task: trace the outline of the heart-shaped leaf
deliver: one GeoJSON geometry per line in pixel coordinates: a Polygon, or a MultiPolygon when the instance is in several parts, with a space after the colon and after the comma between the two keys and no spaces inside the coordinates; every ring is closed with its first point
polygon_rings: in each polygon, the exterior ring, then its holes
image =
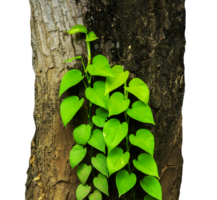
{"type": "Polygon", "coordinates": [[[83,124],[74,129],[73,134],[74,139],[76,142],[77,143],[82,145],[86,145],[91,135],[91,128],[89,124],[87,125],[83,124]]]}
{"type": "Polygon", "coordinates": [[[145,129],[140,129],[136,132],[136,136],[132,134],[129,137],[130,142],[135,146],[136,146],[142,149],[147,152],[153,156],[154,152],[154,144],[155,146],[154,137],[153,135],[149,130],[145,129]]]}
{"type": "Polygon", "coordinates": [[[108,111],[103,108],[97,108],[96,112],[96,116],[95,114],[92,118],[93,123],[97,126],[103,128],[101,127],[105,127],[104,126],[106,122],[105,122],[107,119],[108,115],[108,111]]]}
{"type": "Polygon", "coordinates": [[[78,164],[82,161],[86,154],[87,150],[87,149],[80,145],[76,145],[71,149],[69,157],[70,164],[72,168],[72,169],[78,164]]]}
{"type": "Polygon", "coordinates": [[[123,150],[121,148],[117,147],[115,148],[111,151],[110,152],[107,157],[107,163],[109,174],[109,176],[119,170],[123,168],[128,162],[130,157],[130,153],[128,152],[123,153],[123,150]]]}
{"type": "Polygon", "coordinates": [[[102,108],[97,108],[96,111],[96,115],[97,115],[102,118],[102,119],[107,120],[108,116],[108,111],[106,109],[102,108]]]}
{"type": "Polygon", "coordinates": [[[74,60],[75,59],[81,59],[81,56],[78,56],[74,57],[70,59],[64,61],[63,63],[70,62],[74,60]]]}
{"type": "Polygon", "coordinates": [[[108,105],[109,112],[109,116],[116,115],[117,115],[125,111],[129,107],[130,101],[129,99],[125,100],[124,101],[124,96],[123,94],[119,92],[116,92],[112,94],[109,100],[108,105]]]}
{"type": "Polygon", "coordinates": [[[97,178],[96,176],[93,180],[93,183],[95,187],[108,196],[109,196],[108,187],[108,182],[106,177],[100,173],[100,175],[99,173],[97,178]]]}
{"type": "Polygon", "coordinates": [[[132,173],[129,176],[129,174],[126,170],[122,170],[118,172],[116,176],[116,183],[119,195],[119,197],[123,194],[127,192],[132,188],[133,188],[136,183],[137,177],[136,179],[136,175],[132,173]]]}
{"type": "Polygon", "coordinates": [[[108,173],[107,162],[106,156],[100,153],[95,157],[92,157],[91,162],[94,168],[95,168],[100,172],[106,176],[108,177],[108,173]]]}
{"type": "Polygon", "coordinates": [[[93,124],[97,126],[98,127],[103,128],[106,122],[106,121],[97,115],[94,115],[92,118],[93,124]]]}
{"type": "Polygon", "coordinates": [[[142,180],[140,180],[140,184],[144,191],[148,193],[151,196],[159,200],[162,200],[162,191],[161,186],[159,182],[155,177],[151,176],[147,176],[142,180]]]}
{"type": "Polygon", "coordinates": [[[92,168],[91,164],[90,166],[89,166],[83,163],[81,164],[77,167],[77,175],[82,184],[85,185],[86,182],[91,172],[92,168]]]}
{"type": "Polygon", "coordinates": [[[76,69],[73,69],[69,71],[63,76],[60,86],[59,95],[60,98],[61,94],[62,94],[71,87],[79,83],[84,77],[84,75],[83,77],[81,71],[76,69]]]}
{"type": "Polygon", "coordinates": [[[105,153],[105,143],[103,134],[101,130],[97,129],[95,129],[92,134],[90,140],[89,139],[88,144],[94,147],[100,151],[103,151],[101,152],[105,153]]]}
{"type": "Polygon", "coordinates": [[[76,192],[76,199],[78,200],[82,200],[89,194],[91,190],[91,186],[86,185],[84,186],[81,184],[77,187],[76,192]]]}
{"type": "Polygon", "coordinates": [[[119,65],[114,65],[116,66],[113,66],[111,70],[112,70],[112,71],[115,76],[116,77],[106,77],[106,84],[105,95],[119,87],[125,83],[128,78],[129,74],[129,71],[125,71],[125,73],[123,67],[119,65]]]}
{"type": "Polygon", "coordinates": [[[76,96],[72,96],[65,98],[62,102],[60,108],[60,112],[63,123],[65,127],[68,123],[74,116],[75,115],[82,105],[84,100],[83,97],[80,101],[79,98],[76,96]]]}
{"type": "Polygon", "coordinates": [[[114,118],[109,120],[108,120],[105,125],[103,129],[103,133],[105,141],[106,144],[108,148],[108,152],[109,152],[114,148],[124,139],[128,132],[128,124],[125,122],[124,122],[121,124],[119,120],[114,118]]]}
{"type": "Polygon", "coordinates": [[[92,61],[92,64],[88,65],[86,70],[92,75],[101,76],[107,77],[107,76],[111,77],[115,77],[115,76],[112,71],[108,61],[106,57],[102,55],[98,55],[94,57],[92,61]]]}
{"type": "Polygon", "coordinates": [[[142,101],[137,101],[133,103],[132,108],[133,109],[128,108],[127,110],[127,114],[132,118],[138,121],[145,123],[150,123],[155,125],[153,117],[152,112],[149,106],[144,104],[142,101]]]}
{"type": "Polygon", "coordinates": [[[134,159],[133,162],[133,163],[135,167],[135,168],[144,173],[148,175],[150,175],[155,176],[159,178],[158,172],[157,165],[153,157],[150,155],[146,153],[143,153],[138,156],[138,161],[134,159]]]}
{"type": "Polygon", "coordinates": [[[89,200],[102,200],[102,195],[100,191],[98,190],[94,190],[94,192],[88,196],[89,200]]]}
{"type": "Polygon", "coordinates": [[[127,91],[136,96],[136,97],[147,105],[149,101],[149,90],[147,86],[142,80],[138,78],[135,78],[131,80],[129,84],[129,87],[124,87],[127,91]]]}
{"type": "Polygon", "coordinates": [[[65,31],[68,33],[71,34],[80,33],[78,32],[82,33],[86,33],[87,35],[87,30],[85,26],[83,25],[77,25],[73,26],[69,31],[65,31]]]}
{"type": "Polygon", "coordinates": [[[87,37],[88,38],[84,41],[89,42],[99,39],[92,30],[91,32],[88,33],[87,37]]]}
{"type": "Polygon", "coordinates": [[[108,103],[109,95],[104,96],[105,90],[105,83],[102,81],[97,81],[93,84],[93,88],[90,88],[90,87],[85,90],[85,94],[86,98],[92,102],[93,103],[108,110],[108,103]]]}

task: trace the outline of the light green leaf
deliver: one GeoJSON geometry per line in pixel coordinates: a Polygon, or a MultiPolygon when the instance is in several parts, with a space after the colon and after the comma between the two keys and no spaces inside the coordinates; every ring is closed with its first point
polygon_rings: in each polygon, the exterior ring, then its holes
{"type": "Polygon", "coordinates": [[[144,191],[148,193],[151,196],[159,200],[162,200],[162,191],[161,186],[158,180],[154,177],[150,176],[146,176],[143,180],[140,180],[140,184],[144,191]]]}
{"type": "Polygon", "coordinates": [[[102,128],[103,126],[104,128],[105,122],[107,119],[108,115],[108,111],[106,109],[102,108],[97,108],[96,112],[96,116],[95,114],[92,118],[93,123],[97,126],[102,128]]]}
{"type": "Polygon", "coordinates": [[[80,145],[76,145],[71,149],[69,157],[70,164],[72,168],[72,169],[82,161],[86,154],[87,150],[87,149],[80,145]]]}
{"type": "Polygon", "coordinates": [[[114,148],[124,139],[128,132],[128,124],[125,122],[124,122],[121,124],[119,120],[114,118],[109,120],[108,120],[105,125],[103,129],[103,134],[105,141],[106,144],[108,148],[108,152],[109,152],[114,148]]]}
{"type": "Polygon", "coordinates": [[[66,31],[67,33],[72,34],[79,33],[83,33],[87,34],[87,30],[85,26],[83,25],[77,25],[73,26],[69,31],[66,31]]]}
{"type": "Polygon", "coordinates": [[[108,61],[106,57],[102,55],[98,55],[94,57],[92,61],[92,64],[88,65],[86,70],[92,75],[101,76],[108,77],[106,76],[113,77],[114,77],[114,75],[112,71],[108,61]]]}
{"type": "Polygon", "coordinates": [[[86,185],[84,186],[81,184],[77,187],[76,192],[76,199],[78,200],[82,200],[89,194],[91,190],[91,186],[86,185]]]}
{"type": "Polygon", "coordinates": [[[84,41],[89,42],[99,39],[92,30],[91,32],[88,33],[87,37],[88,38],[84,41]]]}
{"type": "Polygon", "coordinates": [[[132,108],[133,109],[128,108],[127,110],[127,114],[132,118],[138,121],[145,123],[150,123],[154,125],[155,125],[153,117],[151,110],[149,106],[144,104],[142,101],[137,101],[133,103],[132,108]]]}
{"type": "Polygon", "coordinates": [[[154,137],[153,135],[149,130],[145,129],[140,129],[136,132],[136,136],[132,134],[129,137],[130,142],[135,146],[136,146],[142,149],[147,152],[153,156],[154,152],[154,144],[155,146],[154,137]]]}
{"type": "Polygon", "coordinates": [[[147,86],[142,80],[138,78],[135,78],[131,80],[129,84],[129,87],[124,87],[126,90],[136,96],[136,97],[147,105],[149,101],[149,90],[147,86]]]}
{"type": "Polygon", "coordinates": [[[118,172],[116,176],[116,183],[119,195],[119,197],[123,194],[124,194],[130,190],[132,188],[133,188],[136,183],[137,177],[136,179],[136,175],[132,173],[129,176],[129,174],[126,170],[122,170],[118,172]]]}
{"type": "Polygon", "coordinates": [[[64,61],[63,63],[70,62],[74,60],[75,59],[81,59],[81,56],[78,56],[74,57],[70,59],[64,61]]]}
{"type": "Polygon", "coordinates": [[[73,134],[74,139],[76,142],[77,143],[82,145],[86,145],[91,135],[91,128],[89,124],[87,125],[83,124],[74,129],[73,134]]]}
{"type": "Polygon", "coordinates": [[[96,111],[96,115],[97,115],[102,118],[102,119],[107,120],[108,116],[108,111],[106,109],[102,108],[97,108],[96,111]]]}
{"type": "Polygon", "coordinates": [[[144,173],[148,175],[155,176],[159,178],[158,172],[157,165],[153,157],[150,155],[146,153],[143,153],[138,156],[138,161],[134,159],[133,162],[133,163],[135,167],[135,168],[144,173]]]}
{"type": "Polygon", "coordinates": [[[129,99],[125,100],[124,101],[124,96],[123,94],[119,92],[116,92],[112,94],[108,102],[109,116],[116,115],[117,115],[125,111],[129,107],[130,101],[129,99]]]}
{"type": "Polygon", "coordinates": [[[89,200],[102,200],[102,195],[100,191],[98,190],[94,190],[94,192],[88,196],[89,200]]]}
{"type": "Polygon", "coordinates": [[[97,115],[94,115],[92,118],[92,120],[95,126],[96,124],[96,126],[101,128],[104,127],[105,123],[106,123],[104,119],[103,119],[97,115]]]}
{"type": "Polygon", "coordinates": [[[101,152],[105,153],[105,143],[103,134],[101,130],[97,129],[95,129],[92,134],[90,140],[89,139],[88,144],[94,147],[100,151],[103,151],[101,152]]]}
{"type": "Polygon", "coordinates": [[[123,168],[128,162],[130,157],[130,153],[128,152],[123,153],[123,150],[121,148],[117,147],[115,148],[111,151],[109,153],[107,157],[107,163],[109,174],[109,176],[119,170],[123,168]]]}
{"type": "Polygon", "coordinates": [[[90,166],[89,166],[83,163],[81,164],[77,167],[77,175],[82,184],[85,185],[86,182],[91,172],[92,168],[91,164],[90,166]]]}
{"type": "Polygon", "coordinates": [[[83,97],[80,101],[79,98],[76,96],[72,96],[65,98],[62,102],[60,108],[60,112],[63,123],[65,127],[74,116],[80,108],[82,105],[84,100],[83,97]]]}
{"type": "Polygon", "coordinates": [[[63,76],[60,86],[59,95],[60,98],[61,94],[62,94],[68,89],[73,86],[79,83],[84,77],[84,75],[83,77],[81,71],[76,69],[73,69],[69,71],[63,76]]]}
{"type": "Polygon", "coordinates": [[[95,168],[100,172],[103,174],[108,177],[108,172],[107,163],[106,156],[100,153],[95,157],[92,157],[91,162],[94,168],[95,168]]]}
{"type": "Polygon", "coordinates": [[[104,175],[100,174],[99,173],[97,178],[96,176],[93,180],[93,183],[95,187],[108,196],[109,196],[108,187],[108,183],[107,179],[104,175]]]}
{"type": "Polygon", "coordinates": [[[93,88],[90,88],[90,87],[85,90],[85,94],[86,98],[92,102],[93,103],[108,110],[108,103],[109,95],[104,96],[105,90],[105,82],[101,81],[97,81],[93,84],[93,88]]]}
{"type": "Polygon", "coordinates": [[[123,67],[119,65],[114,65],[116,66],[113,66],[111,70],[112,70],[112,71],[115,76],[116,77],[106,77],[106,83],[105,87],[106,87],[105,91],[105,95],[112,91],[116,89],[125,83],[128,78],[129,74],[129,71],[125,71],[125,73],[123,67]]]}

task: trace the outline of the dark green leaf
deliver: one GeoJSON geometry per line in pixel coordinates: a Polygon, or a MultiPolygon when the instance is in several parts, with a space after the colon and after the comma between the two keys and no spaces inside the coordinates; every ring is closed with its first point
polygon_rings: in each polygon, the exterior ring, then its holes
{"type": "Polygon", "coordinates": [[[94,186],[102,192],[108,196],[109,196],[108,187],[108,183],[107,179],[104,175],[100,174],[99,173],[97,178],[96,176],[93,180],[94,186]]]}
{"type": "Polygon", "coordinates": [[[105,143],[103,134],[101,130],[97,129],[95,129],[92,134],[90,140],[89,139],[88,144],[103,152],[104,154],[105,152],[105,143]]]}
{"type": "Polygon", "coordinates": [[[96,126],[101,128],[104,127],[105,123],[106,123],[105,120],[97,115],[94,115],[92,118],[92,120],[95,126],[96,124],[96,126]]]}
{"type": "Polygon", "coordinates": [[[76,199],[78,200],[82,200],[88,195],[91,190],[91,186],[86,185],[84,186],[81,184],[77,187],[76,192],[76,199]]]}
{"type": "Polygon", "coordinates": [[[76,142],[77,143],[82,145],[86,145],[91,135],[91,128],[89,124],[87,125],[83,124],[74,129],[73,134],[74,139],[76,142]]]}
{"type": "Polygon", "coordinates": [[[106,109],[102,108],[97,108],[96,111],[96,115],[97,115],[102,118],[102,119],[107,120],[108,116],[108,111],[106,109]]]}
{"type": "Polygon", "coordinates": [[[102,200],[102,195],[100,191],[96,190],[95,191],[87,197],[89,197],[89,200],[102,200]]]}
{"type": "Polygon", "coordinates": [[[74,60],[75,59],[81,59],[81,56],[78,56],[74,57],[70,59],[64,61],[63,63],[70,62],[74,60]]]}
{"type": "Polygon", "coordinates": [[[69,31],[66,31],[67,33],[72,34],[79,33],[83,33],[87,34],[87,30],[85,26],[83,25],[77,25],[73,26],[69,31]]]}
{"type": "Polygon", "coordinates": [[[151,195],[146,195],[144,199],[145,200],[157,200],[157,199],[150,196],[151,195]]]}
{"type": "Polygon", "coordinates": [[[72,168],[72,169],[82,161],[86,154],[87,150],[87,149],[80,145],[76,145],[71,149],[69,157],[70,164],[72,168]]]}
{"type": "Polygon", "coordinates": [[[83,163],[84,164],[80,164],[77,168],[77,175],[82,184],[85,185],[86,182],[91,172],[92,168],[91,164],[90,166],[89,166],[83,163]]]}
{"type": "Polygon", "coordinates": [[[88,33],[87,37],[88,38],[84,41],[89,42],[99,39],[92,30],[91,32],[88,33]]]}
{"type": "Polygon", "coordinates": [[[95,157],[92,157],[91,162],[94,168],[95,168],[100,172],[103,174],[108,177],[108,172],[107,163],[106,156],[100,153],[95,157]]]}

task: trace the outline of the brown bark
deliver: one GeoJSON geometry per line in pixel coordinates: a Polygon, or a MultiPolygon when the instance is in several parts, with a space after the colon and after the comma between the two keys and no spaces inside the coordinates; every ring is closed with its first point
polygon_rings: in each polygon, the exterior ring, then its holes
{"type": "MultiPolygon", "coordinates": [[[[85,112],[82,108],[65,129],[60,118],[59,108],[61,100],[58,99],[59,86],[63,75],[70,69],[75,68],[82,70],[81,63],[72,62],[66,65],[62,64],[63,60],[79,55],[86,56],[86,47],[82,35],[69,35],[63,32],[78,24],[85,24],[89,31],[93,30],[100,39],[92,43],[92,55],[103,54],[109,59],[111,66],[115,64],[121,64],[131,72],[130,77],[139,77],[146,82],[150,90],[150,103],[154,116],[156,126],[142,124],[131,119],[130,124],[130,132],[134,133],[141,127],[147,128],[154,134],[156,143],[154,156],[158,165],[163,193],[163,200],[178,200],[182,171],[182,157],[181,153],[182,135],[182,117],[181,113],[184,91],[184,71],[183,58],[185,43],[184,33],[185,25],[185,19],[184,0],[170,0],[87,0],[30,0],[31,12],[31,31],[33,55],[33,67],[36,75],[35,84],[35,105],[34,116],[36,127],[36,132],[31,145],[31,155],[26,186],[26,200],[75,200],[75,190],[79,182],[76,176],[76,169],[71,169],[68,159],[70,150],[74,144],[72,132],[76,126],[86,121],[85,112]]],[[[82,82],[66,93],[64,97],[74,94],[84,97],[84,89],[82,82]]],[[[103,199],[118,199],[114,179],[109,180],[110,197],[103,196],[103,199]]],[[[143,199],[145,195],[141,188],[137,190],[137,200],[143,199]]],[[[137,148],[132,148],[131,159],[138,156],[139,152],[137,148]]],[[[131,193],[129,192],[119,199],[132,199],[131,193]]],[[[138,179],[144,176],[137,172],[138,179]]]]}

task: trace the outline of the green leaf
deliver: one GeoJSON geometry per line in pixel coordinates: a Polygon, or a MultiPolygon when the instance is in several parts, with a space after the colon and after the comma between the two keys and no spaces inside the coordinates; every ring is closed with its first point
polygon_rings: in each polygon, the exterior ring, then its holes
{"type": "Polygon", "coordinates": [[[108,115],[108,111],[103,108],[97,108],[96,112],[96,116],[95,114],[92,118],[93,123],[97,126],[103,128],[101,127],[105,127],[104,126],[106,122],[105,122],[107,119],[108,115]]]}
{"type": "Polygon", "coordinates": [[[107,76],[111,77],[115,77],[112,71],[108,61],[106,57],[102,55],[98,55],[94,57],[92,61],[92,64],[88,65],[86,70],[92,75],[101,76],[107,77],[107,76]]]}
{"type": "Polygon", "coordinates": [[[94,190],[94,192],[88,196],[89,200],[102,200],[102,195],[100,191],[96,190],[94,190]]]}
{"type": "Polygon", "coordinates": [[[93,180],[93,183],[95,187],[108,196],[109,196],[108,187],[108,183],[107,179],[104,175],[100,174],[99,173],[97,178],[96,176],[93,180]]]}
{"type": "Polygon", "coordinates": [[[86,145],[91,135],[91,128],[89,124],[87,125],[83,124],[74,129],[73,134],[74,139],[76,142],[77,143],[82,145],[86,145]]]}
{"type": "Polygon", "coordinates": [[[82,105],[84,100],[83,97],[80,101],[79,98],[76,96],[72,96],[65,98],[62,102],[60,108],[60,112],[63,123],[65,127],[74,116],[80,108],[82,105]]]}
{"type": "Polygon", "coordinates": [[[108,116],[108,111],[106,109],[102,108],[97,108],[96,111],[96,115],[97,115],[102,118],[102,119],[107,120],[108,116]]]}
{"type": "Polygon", "coordinates": [[[140,101],[137,101],[133,103],[132,108],[133,109],[128,108],[127,110],[127,114],[132,118],[138,121],[145,123],[150,123],[154,125],[155,125],[153,117],[151,110],[149,106],[144,104],[144,103],[140,101]]]}
{"type": "Polygon", "coordinates": [[[81,59],[81,56],[78,56],[74,57],[70,59],[64,61],[63,63],[70,62],[74,60],[75,59],[81,59]]]}
{"type": "Polygon", "coordinates": [[[159,200],[162,200],[162,191],[161,186],[158,180],[154,177],[150,176],[146,176],[143,180],[140,180],[140,184],[144,191],[148,193],[151,196],[159,200]]]}
{"type": "Polygon", "coordinates": [[[90,87],[85,90],[85,94],[87,99],[91,101],[93,103],[108,110],[108,103],[109,95],[104,96],[105,90],[105,82],[101,81],[97,81],[93,84],[93,88],[90,88],[90,87]]]}
{"type": "Polygon", "coordinates": [[[149,101],[149,90],[147,86],[142,80],[138,78],[135,78],[131,80],[129,84],[129,87],[124,87],[127,91],[136,96],[136,97],[147,105],[149,101]]]}
{"type": "Polygon", "coordinates": [[[150,155],[146,153],[143,153],[138,156],[138,161],[134,159],[133,162],[133,163],[135,167],[135,168],[144,173],[148,175],[150,175],[155,176],[159,178],[158,172],[157,165],[153,157],[150,155]]]}
{"type": "Polygon", "coordinates": [[[136,179],[136,175],[132,173],[129,176],[129,174],[126,170],[122,170],[118,172],[116,176],[116,183],[119,195],[119,197],[123,194],[127,192],[132,188],[133,188],[136,183],[137,177],[136,179]]]}
{"type": "Polygon", "coordinates": [[[72,169],[78,164],[82,161],[86,154],[87,150],[86,147],[84,150],[84,147],[80,145],[76,145],[71,149],[69,157],[70,164],[72,168],[72,169]]]}
{"type": "Polygon", "coordinates": [[[106,123],[104,119],[103,119],[97,115],[94,115],[92,118],[92,120],[95,126],[96,124],[96,126],[101,128],[104,127],[105,123],[106,123]]]}
{"type": "Polygon", "coordinates": [[[119,170],[123,168],[128,162],[130,157],[130,153],[128,152],[123,153],[123,150],[121,148],[117,147],[115,148],[110,152],[109,153],[107,157],[107,163],[109,174],[109,176],[119,170]]]}
{"type": "Polygon", "coordinates": [[[87,34],[87,30],[85,26],[83,25],[77,25],[73,26],[69,31],[66,31],[67,33],[72,34],[79,33],[83,33],[87,34]]]}
{"type": "Polygon", "coordinates": [[[106,144],[108,148],[108,152],[109,152],[114,148],[124,139],[128,132],[128,124],[125,122],[124,122],[121,124],[119,120],[114,118],[109,120],[108,120],[105,125],[103,129],[103,134],[105,141],[106,144]]]}
{"type": "Polygon", "coordinates": [[[80,70],[74,69],[69,71],[63,76],[60,86],[59,94],[59,98],[66,90],[75,85],[79,83],[84,77],[83,75],[82,77],[82,74],[80,70]]]}
{"type": "Polygon", "coordinates": [[[151,195],[146,195],[144,199],[145,200],[157,200],[157,199],[150,196],[151,195]]]}
{"type": "Polygon", "coordinates": [[[117,115],[125,111],[129,107],[130,101],[129,99],[125,100],[124,101],[124,96],[123,94],[119,92],[116,92],[112,94],[109,100],[108,105],[109,112],[109,116],[116,115],[117,115]]]}
{"type": "Polygon", "coordinates": [[[101,130],[97,129],[95,129],[92,134],[90,140],[89,139],[88,144],[92,146],[100,151],[103,151],[101,152],[105,153],[105,143],[103,134],[101,130]]]}
{"type": "Polygon", "coordinates": [[[88,38],[84,41],[89,42],[99,39],[92,30],[91,32],[88,33],[87,37],[88,38]]]}
{"type": "Polygon", "coordinates": [[[108,172],[107,163],[106,156],[100,153],[95,157],[92,157],[91,160],[91,162],[94,168],[95,168],[100,172],[106,176],[108,177],[108,172]]]}
{"type": "Polygon", "coordinates": [[[76,192],[76,199],[78,200],[82,200],[89,194],[91,190],[91,186],[86,185],[84,186],[81,184],[77,187],[76,192]]]}
{"type": "Polygon", "coordinates": [[[123,67],[119,65],[114,65],[116,66],[113,66],[111,70],[112,70],[112,71],[115,76],[116,77],[106,77],[106,83],[105,87],[106,87],[105,91],[105,95],[112,91],[116,89],[125,83],[128,78],[129,74],[129,71],[125,71],[125,73],[123,67]]]}
{"type": "Polygon", "coordinates": [[[136,136],[132,134],[129,137],[129,139],[132,145],[136,146],[142,149],[147,152],[153,156],[154,152],[154,144],[155,146],[154,137],[153,135],[149,130],[145,129],[140,129],[136,132],[136,136]]]}
{"type": "Polygon", "coordinates": [[[91,172],[92,168],[91,164],[90,166],[89,166],[83,163],[77,167],[77,175],[80,181],[84,186],[91,172]]]}

